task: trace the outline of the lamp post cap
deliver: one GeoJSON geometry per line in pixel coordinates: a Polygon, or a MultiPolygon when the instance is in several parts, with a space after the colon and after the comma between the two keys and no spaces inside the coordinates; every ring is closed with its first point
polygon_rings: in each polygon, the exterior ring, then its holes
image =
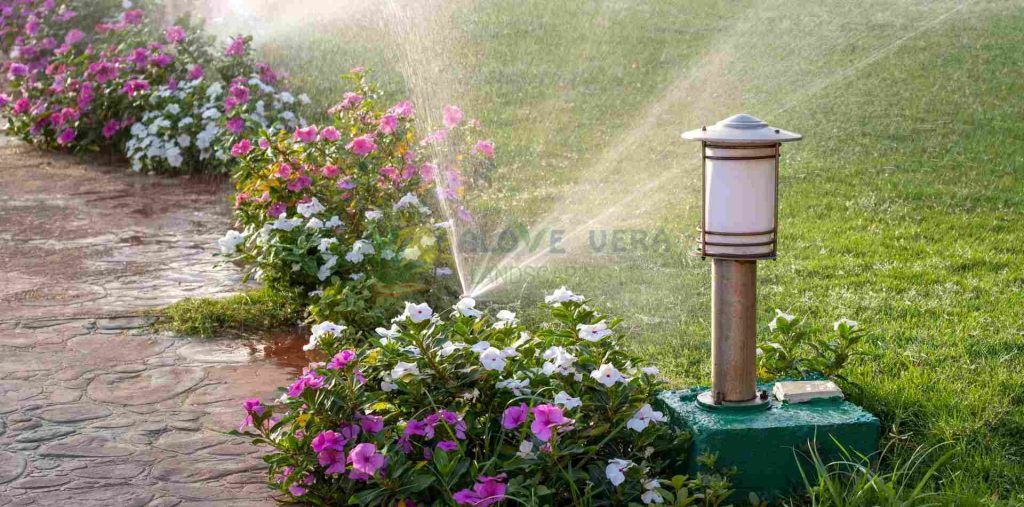
{"type": "Polygon", "coordinates": [[[745,114],[736,114],[718,122],[714,125],[684,132],[681,138],[688,140],[743,145],[754,145],[763,144],[770,145],[778,143],[802,140],[802,135],[770,126],[765,122],[751,115],[745,114]]]}

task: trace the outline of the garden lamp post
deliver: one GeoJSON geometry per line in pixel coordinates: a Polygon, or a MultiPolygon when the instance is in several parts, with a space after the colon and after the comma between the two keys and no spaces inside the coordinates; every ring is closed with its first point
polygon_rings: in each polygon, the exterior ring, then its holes
{"type": "Polygon", "coordinates": [[[681,136],[686,140],[700,141],[702,146],[702,216],[695,256],[712,258],[712,389],[697,396],[698,403],[705,408],[759,409],[769,407],[766,393],[758,395],[756,387],[756,261],[776,258],[778,222],[778,174],[781,143],[800,140],[802,135],[775,128],[750,115],[737,114],[712,125],[686,132],[681,136]]]}

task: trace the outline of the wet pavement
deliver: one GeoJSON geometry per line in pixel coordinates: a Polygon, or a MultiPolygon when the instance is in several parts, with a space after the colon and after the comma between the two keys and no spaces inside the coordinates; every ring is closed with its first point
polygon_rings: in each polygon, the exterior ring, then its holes
{"type": "Polygon", "coordinates": [[[240,289],[240,273],[232,266],[215,266],[214,242],[229,225],[228,192],[223,181],[129,175],[121,168],[85,164],[72,157],[44,153],[6,139],[0,143],[0,505],[98,505],[141,506],[274,504],[257,450],[242,439],[224,434],[241,421],[241,401],[252,396],[270,400],[304,362],[297,337],[282,334],[263,340],[197,340],[152,333],[142,311],[186,297],[229,294],[240,289]]]}

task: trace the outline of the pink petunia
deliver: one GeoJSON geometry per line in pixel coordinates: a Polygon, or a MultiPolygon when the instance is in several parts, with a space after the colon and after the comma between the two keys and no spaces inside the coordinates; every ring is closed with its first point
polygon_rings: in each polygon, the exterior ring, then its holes
{"type": "Polygon", "coordinates": [[[359,416],[360,425],[363,431],[370,434],[380,433],[384,428],[384,424],[383,417],[371,415],[359,416]]]}
{"type": "Polygon", "coordinates": [[[348,457],[353,469],[371,476],[384,466],[384,456],[378,452],[375,444],[366,443],[362,443],[355,446],[350,452],[348,457]]]}
{"type": "Polygon", "coordinates": [[[335,355],[333,357],[326,367],[327,369],[338,370],[342,369],[354,360],[356,359],[356,353],[351,350],[347,349],[339,352],[335,355]]]}
{"type": "Polygon", "coordinates": [[[377,147],[372,136],[368,134],[356,138],[347,145],[346,149],[359,156],[364,156],[374,151],[377,147]]]}
{"type": "Polygon", "coordinates": [[[487,507],[499,503],[505,499],[506,485],[503,483],[507,476],[504,473],[494,477],[482,476],[478,477],[478,482],[474,485],[472,489],[464,489],[457,492],[453,495],[453,500],[460,505],[470,505],[474,507],[487,507]]]}

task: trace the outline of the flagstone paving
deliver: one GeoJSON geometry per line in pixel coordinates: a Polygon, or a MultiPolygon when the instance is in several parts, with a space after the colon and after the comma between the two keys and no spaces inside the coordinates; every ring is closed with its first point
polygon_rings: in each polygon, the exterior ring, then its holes
{"type": "Polygon", "coordinates": [[[257,450],[242,439],[224,434],[241,421],[240,401],[255,395],[269,400],[304,358],[280,351],[298,348],[276,343],[273,355],[262,341],[199,341],[151,332],[143,310],[189,296],[227,294],[239,289],[240,275],[232,266],[215,266],[214,241],[230,223],[224,182],[125,174],[122,168],[98,169],[66,156],[46,154],[7,139],[0,146],[0,505],[98,505],[141,506],[274,504],[257,450]]]}

